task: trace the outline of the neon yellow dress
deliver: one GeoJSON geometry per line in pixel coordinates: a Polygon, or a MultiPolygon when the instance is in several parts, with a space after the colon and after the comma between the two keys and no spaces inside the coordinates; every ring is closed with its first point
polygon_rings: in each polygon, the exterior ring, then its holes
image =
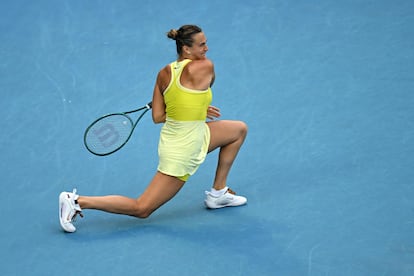
{"type": "Polygon", "coordinates": [[[207,109],[212,100],[212,95],[211,88],[202,91],[190,89],[183,87],[180,82],[181,74],[184,68],[191,60],[187,59],[182,61],[170,63],[171,73],[171,79],[167,88],[164,92],[164,99],[166,106],[166,121],[161,130],[158,149],[159,159],[158,171],[168,175],[177,177],[182,180],[187,181],[189,176],[194,174],[205,159],[210,141],[210,133],[209,128],[206,123],[207,109]]]}

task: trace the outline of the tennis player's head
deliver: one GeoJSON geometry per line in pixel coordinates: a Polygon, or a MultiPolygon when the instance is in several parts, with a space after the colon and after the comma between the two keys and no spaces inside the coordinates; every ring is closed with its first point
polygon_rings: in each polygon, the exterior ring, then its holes
{"type": "Polygon", "coordinates": [[[207,51],[208,51],[207,40],[201,28],[195,25],[182,25],[178,30],[172,29],[167,33],[167,37],[176,41],[176,47],[178,56],[182,58],[188,58],[193,60],[200,59],[204,59],[207,51]]]}

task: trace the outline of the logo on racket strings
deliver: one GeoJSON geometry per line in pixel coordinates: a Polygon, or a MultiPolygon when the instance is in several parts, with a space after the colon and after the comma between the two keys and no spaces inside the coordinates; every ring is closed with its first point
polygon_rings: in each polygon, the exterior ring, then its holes
{"type": "Polygon", "coordinates": [[[108,123],[101,127],[93,130],[93,132],[96,136],[101,144],[106,148],[111,146],[116,143],[119,139],[119,135],[118,131],[114,128],[112,124],[108,123]]]}

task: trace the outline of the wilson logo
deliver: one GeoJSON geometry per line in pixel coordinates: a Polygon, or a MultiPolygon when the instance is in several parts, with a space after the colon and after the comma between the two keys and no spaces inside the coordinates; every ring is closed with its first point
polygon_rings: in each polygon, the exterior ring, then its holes
{"type": "Polygon", "coordinates": [[[97,137],[101,144],[105,147],[109,147],[116,143],[119,139],[119,134],[112,124],[107,123],[101,127],[93,130],[94,135],[97,137]]]}

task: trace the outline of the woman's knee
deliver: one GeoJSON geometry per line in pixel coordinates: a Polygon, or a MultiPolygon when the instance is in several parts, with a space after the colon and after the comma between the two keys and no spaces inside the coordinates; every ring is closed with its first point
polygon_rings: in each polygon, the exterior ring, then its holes
{"type": "Polygon", "coordinates": [[[134,209],[132,213],[132,216],[144,219],[149,217],[153,212],[152,208],[150,208],[150,206],[144,204],[138,200],[137,201],[134,208],[134,209]]]}
{"type": "Polygon", "coordinates": [[[241,137],[246,137],[248,131],[248,127],[246,123],[242,121],[236,121],[237,125],[237,128],[239,132],[241,137]]]}

